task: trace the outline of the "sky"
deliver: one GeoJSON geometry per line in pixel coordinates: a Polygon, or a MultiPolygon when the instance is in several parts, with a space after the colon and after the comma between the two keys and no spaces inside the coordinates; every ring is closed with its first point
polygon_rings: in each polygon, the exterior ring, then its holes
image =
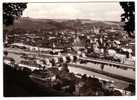
{"type": "Polygon", "coordinates": [[[123,10],[120,6],[118,2],[94,2],[90,3],[28,3],[26,8],[23,13],[23,17],[28,17],[44,19],[89,19],[94,20],[111,21],[120,21],[120,15],[122,14],[123,10]]]}

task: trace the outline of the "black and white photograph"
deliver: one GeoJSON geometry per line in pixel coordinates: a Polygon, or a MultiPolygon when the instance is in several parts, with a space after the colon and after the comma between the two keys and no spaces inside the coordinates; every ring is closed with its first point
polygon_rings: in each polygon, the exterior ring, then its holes
{"type": "Polygon", "coordinates": [[[92,97],[111,96],[135,96],[135,82],[136,80],[135,69],[135,2],[133,1],[102,1],[94,2],[92,1],[86,2],[81,2],[2,2],[3,32],[3,97],[71,97],[69,96],[76,97],[80,96],[84,97],[88,96],[92,97]]]}

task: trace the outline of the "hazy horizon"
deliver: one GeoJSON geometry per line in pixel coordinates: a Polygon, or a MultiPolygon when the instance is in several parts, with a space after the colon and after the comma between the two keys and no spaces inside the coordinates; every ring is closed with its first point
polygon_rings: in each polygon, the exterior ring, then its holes
{"type": "Polygon", "coordinates": [[[122,14],[123,10],[120,6],[118,2],[108,2],[102,3],[102,2],[100,3],[29,3],[27,4],[27,8],[24,10],[22,18],[23,17],[28,17],[36,19],[68,19],[72,20],[79,19],[86,19],[100,21],[116,21],[120,22],[120,15],[122,14]]]}
{"type": "Polygon", "coordinates": [[[108,21],[112,22],[110,21],[115,22],[120,22],[122,21],[112,20],[98,20],[92,19],[88,19],[84,18],[86,19],[82,18],[81,19],[79,18],[38,18],[28,17],[24,16],[26,17],[22,16],[21,18],[28,18],[36,20],[48,20],[46,19],[53,20],[87,20],[96,21],[100,21],[104,22],[102,21],[107,22],[107,21],[110,22],[108,21]]]}

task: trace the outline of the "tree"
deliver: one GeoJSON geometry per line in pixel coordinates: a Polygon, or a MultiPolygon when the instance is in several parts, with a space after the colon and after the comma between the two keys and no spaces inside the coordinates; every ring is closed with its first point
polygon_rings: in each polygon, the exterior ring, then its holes
{"type": "Polygon", "coordinates": [[[121,7],[123,8],[124,12],[121,16],[121,21],[124,22],[124,29],[128,34],[130,37],[134,38],[135,36],[135,32],[134,34],[135,28],[135,2],[120,2],[121,7]]]}
{"type": "Polygon", "coordinates": [[[13,25],[15,18],[17,18],[21,16],[24,9],[27,8],[27,3],[3,3],[3,24],[7,26],[12,25],[13,25]]]}

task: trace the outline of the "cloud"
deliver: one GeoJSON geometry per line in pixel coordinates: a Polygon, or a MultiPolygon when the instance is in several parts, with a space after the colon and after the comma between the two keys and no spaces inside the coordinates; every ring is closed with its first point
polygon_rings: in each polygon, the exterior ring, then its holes
{"type": "Polygon", "coordinates": [[[122,9],[117,1],[115,4],[114,2],[112,3],[108,2],[110,3],[29,3],[27,9],[24,11],[23,16],[27,17],[40,18],[50,18],[63,19],[61,18],[74,19],[79,18],[86,19],[103,20],[111,20],[120,21],[120,14],[122,13],[122,9]]]}

